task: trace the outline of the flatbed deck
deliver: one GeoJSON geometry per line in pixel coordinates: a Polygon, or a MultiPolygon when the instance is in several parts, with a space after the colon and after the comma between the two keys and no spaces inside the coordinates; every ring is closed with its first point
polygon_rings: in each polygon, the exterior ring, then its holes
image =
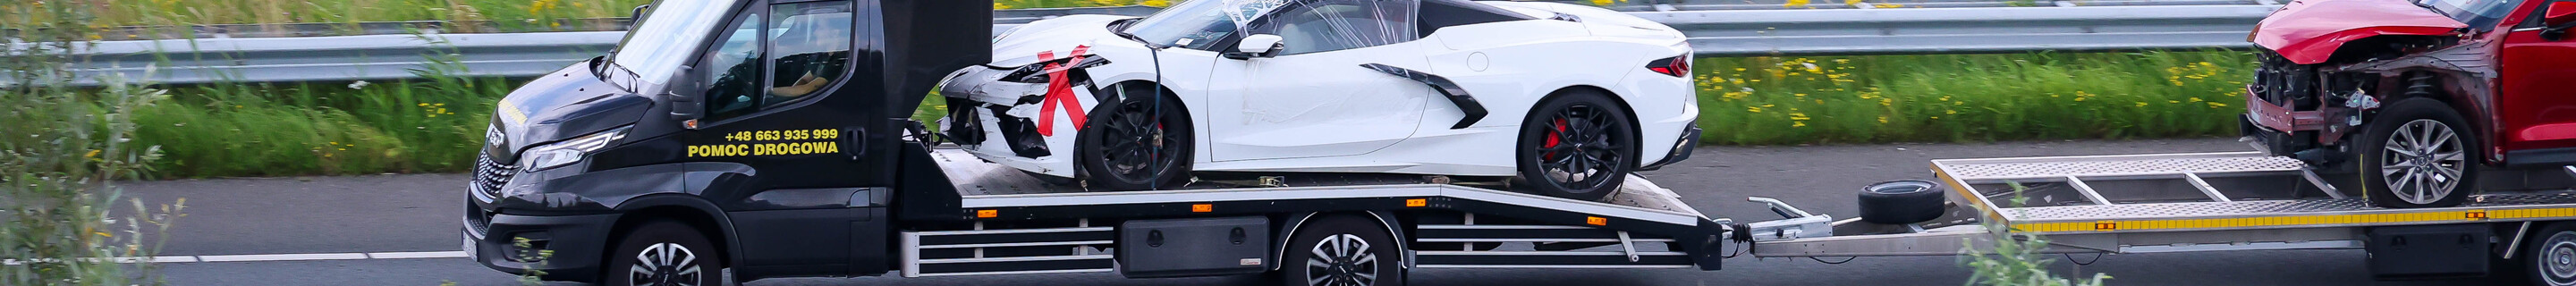
{"type": "Polygon", "coordinates": [[[1930,168],[1949,191],[1953,209],[1944,217],[1908,227],[1872,224],[1855,220],[1835,221],[1832,235],[1756,242],[1754,255],[1772,257],[1956,255],[1964,240],[1976,242],[1994,239],[1987,226],[2006,226],[2010,233],[2048,235],[2054,247],[2045,251],[2061,253],[2134,253],[2284,249],[2363,248],[2366,228],[2576,220],[2576,192],[2562,191],[2477,194],[2462,206],[2400,209],[2376,207],[2357,194],[2342,190],[2297,160],[2252,152],[2206,153],[1933,160],[1930,168]]]}
{"type": "Polygon", "coordinates": [[[955,191],[954,196],[923,203],[950,203],[933,211],[938,216],[972,223],[972,228],[901,231],[901,269],[906,277],[1113,271],[1115,265],[1104,249],[1115,246],[1116,225],[1125,220],[1186,218],[1271,217],[1291,230],[1307,216],[1320,213],[1365,213],[1385,223],[1409,252],[1406,261],[1419,268],[1682,268],[1717,269],[1732,221],[1710,218],[1680,201],[1678,194],[1635,176],[1604,201],[1580,201],[1515,192],[1500,184],[1450,183],[1438,176],[1366,174],[1286,174],[1242,181],[1197,181],[1163,191],[1090,191],[1078,185],[1050,183],[1020,170],[983,160],[958,148],[932,148],[928,154],[955,191]]]}

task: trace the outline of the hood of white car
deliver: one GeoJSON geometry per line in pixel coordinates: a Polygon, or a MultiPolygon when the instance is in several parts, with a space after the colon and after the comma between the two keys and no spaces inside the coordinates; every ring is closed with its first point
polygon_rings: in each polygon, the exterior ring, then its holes
{"type": "Polygon", "coordinates": [[[1077,46],[1098,46],[1103,42],[1113,41],[1132,44],[1133,42],[1116,35],[1107,27],[1113,22],[1137,17],[1109,15],[1071,15],[1028,23],[996,40],[993,45],[992,61],[987,65],[995,67],[1016,67],[1039,61],[1039,53],[1051,52],[1057,57],[1065,57],[1077,46]]]}

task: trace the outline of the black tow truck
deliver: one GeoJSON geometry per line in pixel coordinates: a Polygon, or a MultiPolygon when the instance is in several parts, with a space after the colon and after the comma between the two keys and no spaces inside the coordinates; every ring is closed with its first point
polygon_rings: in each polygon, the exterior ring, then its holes
{"type": "Polygon", "coordinates": [[[1114,271],[1130,278],[1274,274],[1287,284],[1402,285],[1407,270],[1421,268],[1719,268],[1719,252],[1733,242],[1731,222],[1707,217],[1681,203],[1672,192],[1637,178],[1603,201],[1578,201],[1513,192],[1505,185],[1454,182],[1438,175],[1299,174],[1201,182],[1167,190],[1110,192],[1050,183],[933,142],[909,116],[944,75],[990,60],[991,2],[951,0],[662,0],[638,11],[639,21],[616,51],[535,79],[501,100],[468,191],[462,248],[480,264],[509,273],[544,272],[543,279],[623,285],[715,285],[773,277],[874,276],[897,273],[905,277],[1114,271]]]}

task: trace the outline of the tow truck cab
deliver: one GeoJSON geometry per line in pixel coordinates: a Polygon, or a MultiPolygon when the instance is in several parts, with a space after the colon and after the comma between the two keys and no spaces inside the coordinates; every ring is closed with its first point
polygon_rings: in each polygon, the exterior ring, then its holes
{"type": "Polygon", "coordinates": [[[467,193],[462,246],[477,262],[509,273],[543,272],[547,280],[639,282],[643,279],[692,279],[728,268],[740,280],[789,276],[872,276],[889,271],[890,190],[906,182],[895,158],[907,153],[901,135],[915,106],[946,73],[988,60],[992,7],[989,1],[909,0],[662,0],[638,9],[637,23],[614,51],[530,81],[500,101],[467,193]],[[649,262],[632,266],[658,276],[606,270],[627,259],[608,259],[634,231],[697,231],[706,241],[644,245],[664,255],[637,259],[696,258],[729,264],[704,269],[649,262]]]}

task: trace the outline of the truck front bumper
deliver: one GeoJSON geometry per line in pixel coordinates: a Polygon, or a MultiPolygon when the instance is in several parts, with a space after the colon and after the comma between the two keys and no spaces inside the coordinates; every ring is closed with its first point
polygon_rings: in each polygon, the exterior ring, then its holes
{"type": "Polygon", "coordinates": [[[478,210],[469,210],[462,231],[464,249],[472,259],[489,268],[518,275],[527,275],[533,271],[542,271],[541,278],[552,281],[597,282],[601,279],[600,263],[609,245],[607,239],[617,218],[614,214],[548,216],[533,216],[484,213],[478,210]],[[519,239],[527,239],[526,247],[520,247],[519,239]]]}

